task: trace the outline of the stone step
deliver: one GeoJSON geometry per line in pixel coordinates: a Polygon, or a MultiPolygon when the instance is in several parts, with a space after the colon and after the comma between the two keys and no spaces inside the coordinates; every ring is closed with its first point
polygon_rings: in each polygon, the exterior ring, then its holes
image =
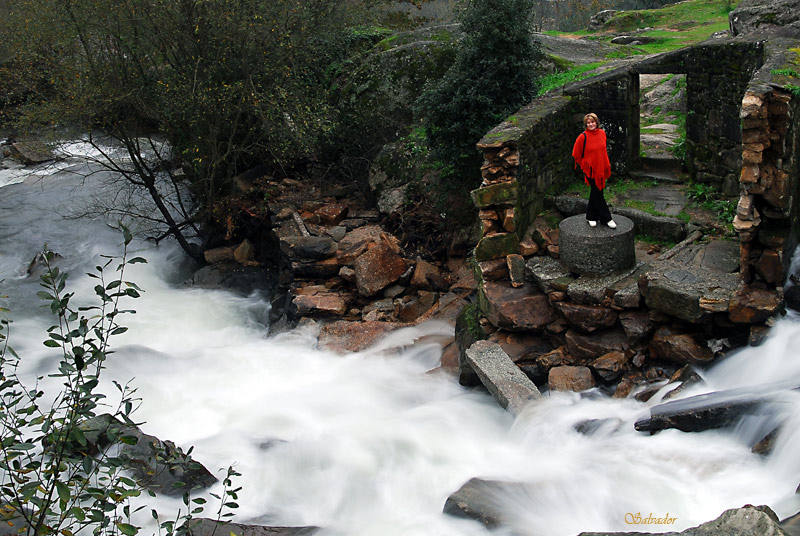
{"type": "Polygon", "coordinates": [[[651,156],[641,157],[639,161],[643,170],[668,170],[679,174],[683,168],[682,161],[670,155],[662,155],[660,156],[651,156]]]}
{"type": "Polygon", "coordinates": [[[681,184],[685,182],[683,178],[678,175],[673,169],[642,169],[629,172],[630,176],[637,179],[650,179],[662,182],[674,184],[681,184]]]}

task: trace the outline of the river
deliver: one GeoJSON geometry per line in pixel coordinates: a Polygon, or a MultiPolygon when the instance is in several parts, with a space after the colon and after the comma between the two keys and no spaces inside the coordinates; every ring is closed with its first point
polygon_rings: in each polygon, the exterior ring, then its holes
{"type": "MultiPolygon", "coordinates": [[[[652,436],[635,432],[632,424],[656,401],[613,400],[598,394],[555,393],[529,407],[515,420],[482,391],[460,387],[452,376],[431,371],[439,361],[438,348],[411,344],[421,334],[441,332],[446,327],[433,323],[396,333],[377,349],[342,356],[317,348],[313,325],[274,335],[264,323],[270,305],[262,295],[244,297],[225,292],[183,287],[192,265],[174,244],[133,241],[134,252],[150,262],[131,266],[126,276],[145,290],[141,298],[125,305],[138,311],[123,320],[129,331],[113,339],[114,350],[104,377],[109,395],[111,379],[132,383],[143,402],[134,415],[145,432],[194,449],[194,456],[213,472],[233,465],[241,475],[235,483],[243,487],[235,520],[242,523],[320,526],[322,536],[477,536],[491,533],[477,523],[441,514],[445,499],[473,476],[526,483],[525,490],[504,498],[511,524],[491,534],[571,536],[583,531],[678,531],[715,518],[726,509],[749,504],[768,504],[783,518],[799,510],[794,491],[800,481],[796,395],[788,390],[775,410],[775,418],[788,421],[769,458],[750,453],[749,445],[755,424],[745,424],[734,430],[685,433],[669,429],[652,436]],[[611,419],[590,436],[577,433],[575,425],[587,419],[611,419]],[[669,525],[630,524],[636,513],[676,519],[669,525]]],[[[121,235],[101,217],[73,220],[67,216],[84,206],[87,197],[103,191],[104,171],[86,177],[87,163],[75,156],[52,166],[25,169],[7,165],[0,175],[0,291],[13,319],[11,338],[29,376],[49,372],[56,356],[41,344],[51,320],[34,297],[39,285],[25,270],[44,243],[61,255],[59,267],[70,272],[70,290],[89,300],[95,281],[84,275],[106,255],[120,254],[121,235]]],[[[800,386],[800,322],[783,318],[760,347],[740,350],[706,374],[707,390],[789,381],[800,386]]],[[[180,501],[158,500],[160,513],[180,508],[180,501]]]]}

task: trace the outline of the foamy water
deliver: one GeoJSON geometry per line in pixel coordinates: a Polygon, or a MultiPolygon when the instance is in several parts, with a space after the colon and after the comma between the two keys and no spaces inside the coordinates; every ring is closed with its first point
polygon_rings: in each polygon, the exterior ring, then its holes
{"type": "MultiPolygon", "coordinates": [[[[317,348],[314,326],[271,336],[263,323],[269,304],[260,297],[241,297],[226,292],[182,288],[184,258],[174,246],[153,247],[134,241],[135,254],[147,257],[150,264],[131,266],[126,276],[145,290],[142,298],[123,305],[138,310],[121,321],[131,329],[111,341],[115,350],[103,379],[113,404],[112,379],[135,386],[142,402],[135,415],[143,431],[194,449],[194,456],[214,473],[231,465],[243,475],[234,483],[242,488],[236,520],[243,523],[320,526],[324,535],[472,536],[490,533],[478,523],[442,515],[445,498],[473,477],[522,483],[525,488],[500,497],[512,525],[493,534],[568,536],[584,531],[677,531],[716,518],[724,509],[750,504],[770,504],[783,518],[797,511],[793,493],[799,482],[797,423],[789,422],[769,458],[750,454],[751,428],[693,433],[666,430],[652,436],[634,431],[633,424],[650,406],[633,400],[612,400],[601,396],[556,393],[530,406],[515,420],[482,391],[462,388],[453,377],[434,371],[440,357],[436,347],[413,345],[418,338],[450,329],[436,322],[397,332],[366,352],[340,355],[317,348]],[[636,514],[675,518],[669,525],[630,525],[636,514]],[[589,419],[604,419],[606,423],[589,436],[576,431],[576,426],[589,419]]],[[[51,321],[34,306],[36,285],[24,275],[32,248],[44,240],[57,247],[76,296],[90,298],[95,281],[82,274],[98,263],[98,255],[119,253],[120,235],[102,222],[66,222],[50,211],[30,214],[31,207],[46,208],[48,195],[60,197],[59,180],[73,192],[69,172],[62,170],[36,185],[20,184],[0,188],[0,269],[15,320],[11,337],[29,376],[48,372],[56,356],[40,344],[51,321]]],[[[800,379],[794,352],[800,342],[800,322],[780,321],[762,347],[743,349],[706,374],[708,390],[800,379]]],[[[796,395],[783,393],[773,413],[776,420],[794,419],[798,413],[796,395]]],[[[160,500],[155,505],[165,515],[182,506],[180,501],[160,500]]],[[[139,522],[147,523],[149,508],[139,522]]]]}

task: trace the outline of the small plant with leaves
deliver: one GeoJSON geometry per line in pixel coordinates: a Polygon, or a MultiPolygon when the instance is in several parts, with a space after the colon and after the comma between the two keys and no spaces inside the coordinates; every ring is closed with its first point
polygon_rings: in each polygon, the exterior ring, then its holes
{"type": "MultiPolygon", "coordinates": [[[[128,330],[118,322],[121,315],[136,311],[119,309],[121,300],[138,298],[143,290],[124,278],[127,266],[147,261],[141,257],[128,258],[127,249],[133,237],[123,226],[124,251],[121,256],[103,256],[105,262],[88,275],[98,281],[94,289],[98,301],[96,305],[73,306],[74,293],[66,292],[68,275],[54,265],[55,254],[45,247],[42,258],[47,272],[40,277],[43,290],[38,293],[58,322],[47,330],[46,347],[59,350],[60,357],[55,371],[47,376],[62,384],[57,393],[45,392],[45,376],[39,376],[31,383],[20,370],[21,359],[9,343],[12,321],[4,317],[0,321],[0,494],[0,518],[21,534],[38,535],[60,534],[67,536],[86,530],[98,535],[136,535],[140,529],[132,521],[132,515],[145,506],[136,506],[133,502],[145,489],[132,475],[120,450],[106,448],[110,444],[135,445],[137,438],[125,432],[136,427],[130,417],[140,402],[131,386],[114,383],[120,393],[120,400],[112,408],[98,388],[101,372],[112,351],[109,345],[111,338],[128,330]],[[96,414],[102,407],[119,426],[106,426],[93,431],[88,423],[103,417],[96,414]],[[117,275],[109,280],[107,275],[113,264],[117,275]]],[[[168,535],[182,532],[205,500],[191,498],[187,491],[183,501],[195,509],[176,515],[176,522],[161,525],[168,535]]],[[[229,468],[218,517],[224,516],[223,509],[236,508],[236,503],[230,500],[240,490],[232,488],[230,478],[237,475],[229,468]]],[[[197,463],[186,457],[178,457],[178,463],[197,463]]]]}
{"type": "Polygon", "coordinates": [[[709,184],[691,182],[687,187],[687,194],[696,204],[704,209],[714,213],[718,221],[725,223],[731,223],[736,213],[736,204],[723,196],[721,192],[714,186],[709,184]]]}

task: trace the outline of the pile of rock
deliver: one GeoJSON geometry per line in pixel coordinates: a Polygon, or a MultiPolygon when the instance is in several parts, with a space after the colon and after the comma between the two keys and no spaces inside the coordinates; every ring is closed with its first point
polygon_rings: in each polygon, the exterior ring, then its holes
{"type": "MultiPolygon", "coordinates": [[[[780,311],[780,298],[776,293],[742,286],[738,269],[739,243],[722,239],[700,244],[701,233],[697,232],[652,263],[638,262],[630,268],[601,276],[574,273],[559,259],[558,230],[550,228],[542,217],[535,222],[530,238],[537,246],[532,254],[513,253],[501,258],[479,261],[476,248],[476,272],[479,277],[476,323],[482,327],[484,336],[501,347],[539,388],[580,391],[598,386],[618,397],[628,397],[636,386],[653,382],[661,383],[691,366],[705,366],[730,348],[759,340],[764,335],[764,323],[780,311]],[[511,272],[517,256],[523,259],[523,283],[511,272]]],[[[478,380],[463,363],[467,361],[466,348],[461,348],[461,383],[474,386],[478,380]]],[[[644,390],[639,396],[646,399],[653,391],[644,390]]]]}
{"type": "MultiPolygon", "coordinates": [[[[445,263],[407,254],[398,239],[381,227],[379,211],[362,208],[348,200],[348,193],[326,196],[297,181],[269,179],[260,189],[269,188],[270,196],[268,207],[270,234],[278,247],[275,253],[280,272],[280,288],[273,298],[273,321],[282,316],[292,324],[302,318],[308,318],[370,323],[379,322],[394,326],[416,323],[430,317],[443,303],[453,302],[456,296],[470,293],[475,287],[474,277],[461,259],[445,263]]],[[[257,264],[263,253],[255,250],[246,238],[241,243],[207,250],[204,255],[209,263],[225,263],[234,261],[243,266],[257,264]]],[[[382,329],[375,329],[375,337],[386,332],[382,329]]],[[[354,349],[345,344],[343,348],[354,349]]]]}

